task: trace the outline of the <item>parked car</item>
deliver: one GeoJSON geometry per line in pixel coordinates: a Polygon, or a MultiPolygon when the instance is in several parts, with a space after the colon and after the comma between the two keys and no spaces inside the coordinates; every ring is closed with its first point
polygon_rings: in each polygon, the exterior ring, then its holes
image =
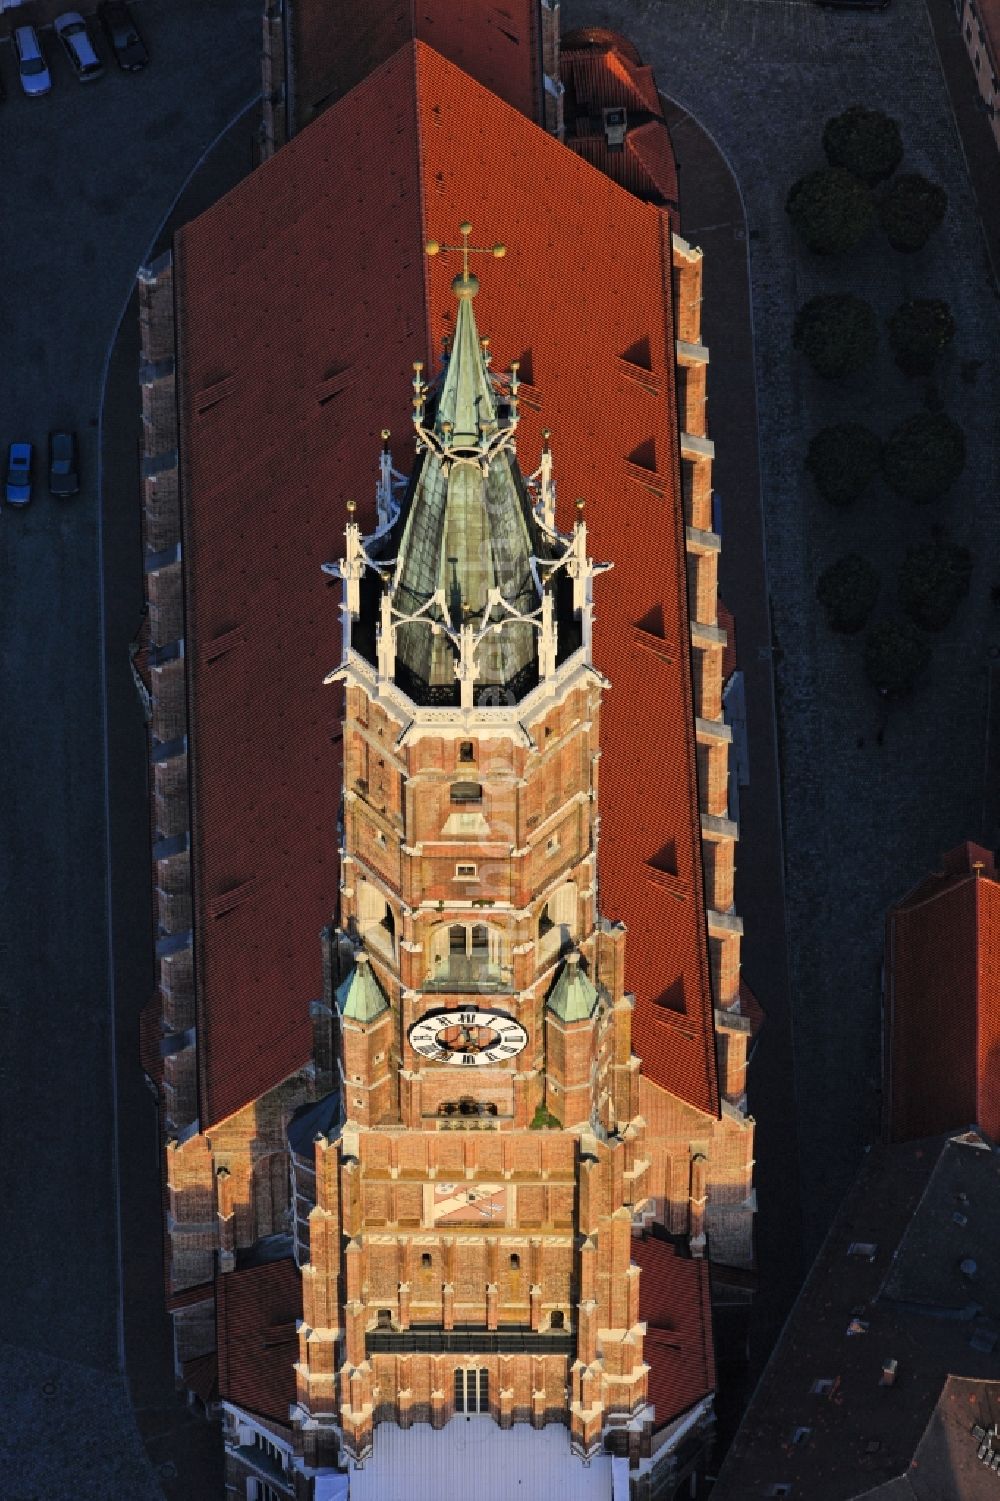
{"type": "Polygon", "coordinates": [[[62,43],[71,64],[81,82],[94,80],[104,74],[104,66],[97,54],[83,18],[79,13],[70,11],[56,18],[53,24],[56,33],[62,43]]]}
{"type": "Polygon", "coordinates": [[[38,35],[33,26],[27,25],[14,29],[14,43],[20,81],[23,92],[31,98],[47,94],[51,88],[51,77],[42,52],[38,35]]]}
{"type": "Polygon", "coordinates": [[[9,447],[6,478],[5,497],[8,504],[19,506],[27,505],[31,497],[33,450],[31,442],[12,442],[9,447]]]}
{"type": "Polygon", "coordinates": [[[97,7],[97,14],[109,44],[120,68],[125,71],[136,71],[145,67],[149,61],[148,52],[136,26],[128,5],[122,0],[102,0],[97,7]]]}
{"type": "Polygon", "coordinates": [[[79,473],[78,448],[76,434],[70,431],[58,430],[49,433],[48,443],[49,455],[49,488],[51,495],[59,497],[69,497],[79,492],[79,473]]]}

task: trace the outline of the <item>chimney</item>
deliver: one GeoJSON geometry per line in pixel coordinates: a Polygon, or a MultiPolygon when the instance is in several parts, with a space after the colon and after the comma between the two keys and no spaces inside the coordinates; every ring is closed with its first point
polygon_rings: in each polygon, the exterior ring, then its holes
{"type": "Polygon", "coordinates": [[[602,122],[607,144],[610,148],[622,148],[624,145],[627,126],[627,115],[625,109],[618,107],[602,109],[602,122]]]}

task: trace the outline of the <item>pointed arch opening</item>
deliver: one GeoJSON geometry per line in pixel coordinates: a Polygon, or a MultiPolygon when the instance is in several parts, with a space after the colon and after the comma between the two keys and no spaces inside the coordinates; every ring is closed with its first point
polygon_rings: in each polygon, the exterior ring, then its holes
{"type": "Polygon", "coordinates": [[[445,991],[509,989],[509,974],[505,936],[501,929],[492,924],[482,922],[468,923],[463,922],[442,925],[434,931],[431,943],[431,964],[427,988],[445,991]]]}
{"type": "Polygon", "coordinates": [[[357,925],[364,945],[394,960],[396,948],[396,920],[391,906],[381,891],[372,883],[362,878],[357,883],[356,908],[357,925]]]}
{"type": "Polygon", "coordinates": [[[545,964],[572,948],[578,936],[579,928],[579,894],[575,882],[566,882],[554,891],[540,913],[538,925],[538,943],[539,963],[545,964]]]}

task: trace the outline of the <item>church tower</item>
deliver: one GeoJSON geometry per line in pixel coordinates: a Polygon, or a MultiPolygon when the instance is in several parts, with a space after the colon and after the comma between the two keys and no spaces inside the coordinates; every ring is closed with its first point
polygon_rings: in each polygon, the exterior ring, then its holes
{"type": "Polygon", "coordinates": [[[395,468],[384,432],[374,533],[364,537],[350,506],[344,560],[328,568],[342,580],[343,660],[327,680],[344,684],[342,869],[339,926],[326,937],[328,1029],[317,1053],[340,1093],[341,1125],[315,1141],[315,1201],[302,1242],[303,1296],[295,1420],[306,1468],[349,1460],[352,1496],[389,1495],[384,1469],[403,1429],[413,1462],[412,1501],[422,1500],[416,1440],[469,1432],[461,1417],[490,1425],[510,1484],[523,1464],[528,1494],[556,1444],[566,1480],[546,1485],[547,1501],[609,1494],[610,1451],[636,1463],[650,1453],[652,1429],[631,1231],[646,1202],[646,1133],[639,1111],[639,1061],[631,1049],[631,999],[623,990],[625,929],[600,917],[597,876],[601,698],[606,684],[592,662],[593,578],[582,500],[571,534],[556,530],[553,461],[547,433],[536,470],[525,478],[517,454],[519,367],[497,372],[476,323],[469,225],[462,225],[462,246],[426,248],[462,254],[453,337],[433,381],[415,361],[412,402],[417,456],[408,481],[395,468]]]}

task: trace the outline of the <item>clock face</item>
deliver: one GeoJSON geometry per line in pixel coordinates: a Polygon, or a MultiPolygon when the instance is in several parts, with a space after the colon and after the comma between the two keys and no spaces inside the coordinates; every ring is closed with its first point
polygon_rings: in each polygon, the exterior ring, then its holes
{"type": "Polygon", "coordinates": [[[414,1051],[431,1060],[463,1066],[482,1066],[505,1062],[518,1054],[528,1044],[527,1032],[517,1021],[506,1013],[469,1008],[424,1013],[409,1029],[409,1040],[414,1051]]]}

